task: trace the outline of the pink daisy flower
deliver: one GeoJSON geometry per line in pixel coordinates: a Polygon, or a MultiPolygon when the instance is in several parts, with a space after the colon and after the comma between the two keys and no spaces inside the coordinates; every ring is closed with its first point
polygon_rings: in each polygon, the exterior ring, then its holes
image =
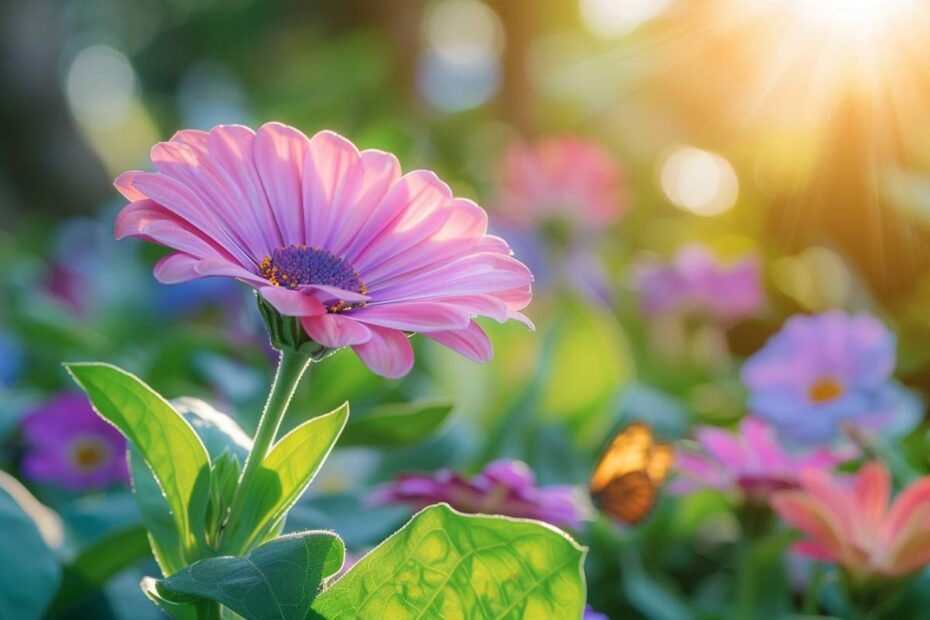
{"type": "Polygon", "coordinates": [[[256,132],[242,126],[220,126],[209,131],[185,130],[152,148],[151,158],[157,172],[128,171],[114,185],[131,202],[117,217],[115,236],[142,238],[175,250],[155,266],[155,277],[166,284],[213,276],[234,277],[254,287],[265,301],[284,316],[297,317],[308,338],[329,350],[350,346],[375,373],[391,378],[403,377],[413,366],[413,352],[407,336],[416,331],[478,362],[487,362],[493,355],[489,339],[473,318],[484,315],[502,322],[512,318],[533,326],[520,311],[531,301],[531,272],[513,257],[506,241],[487,234],[487,213],[472,201],[454,197],[447,185],[430,172],[419,170],[403,175],[394,155],[375,150],[358,151],[351,142],[328,130],[308,138],[294,127],[268,122],[256,132]]]}
{"type": "Polygon", "coordinates": [[[737,432],[706,426],[699,427],[697,431],[698,451],[681,450],[677,455],[678,478],[672,483],[670,491],[677,494],[685,494],[704,489],[716,489],[733,495],[742,500],[765,502],[773,492],[799,487],[799,475],[806,470],[828,471],[856,456],[858,452],[853,448],[832,450],[824,448],[799,452],[789,451],[778,439],[774,430],[765,420],[748,415],[741,422],[737,432]]]}
{"type": "Polygon", "coordinates": [[[824,471],[808,470],[800,474],[800,489],[780,492],[772,500],[773,507],[780,517],[804,533],[806,538],[795,544],[795,551],[817,560],[836,563],[858,578],[897,578],[910,575],[930,564],[930,475],[921,478],[906,488],[892,501],[891,477],[886,467],[878,461],[871,461],[863,466],[853,478],[830,476],[824,471]]]}
{"type": "Polygon", "coordinates": [[[543,139],[532,145],[516,142],[510,145],[504,155],[500,180],[500,209],[510,220],[524,225],[528,223],[544,224],[553,220],[563,220],[587,230],[594,230],[617,221],[624,213],[627,207],[623,192],[623,170],[614,157],[599,144],[574,136],[566,135],[543,139]]]}

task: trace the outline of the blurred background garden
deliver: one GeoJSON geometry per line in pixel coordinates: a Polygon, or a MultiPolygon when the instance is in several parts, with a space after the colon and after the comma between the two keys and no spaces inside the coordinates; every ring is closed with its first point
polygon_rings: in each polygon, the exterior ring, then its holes
{"type": "MultiPolygon", "coordinates": [[[[778,618],[801,614],[848,617],[857,559],[793,548],[799,522],[771,494],[800,488],[801,461],[852,474],[867,460],[880,460],[900,488],[930,472],[925,404],[930,386],[930,4],[915,0],[401,0],[332,2],[284,0],[4,0],[0,8],[0,461],[5,488],[40,524],[41,536],[2,536],[3,583],[27,575],[14,617],[146,618],[160,615],[138,588],[139,578],[155,571],[129,486],[121,437],[96,418],[60,364],[67,361],[105,360],[132,371],[165,396],[202,398],[235,419],[249,436],[255,428],[275,362],[251,290],[226,278],[160,285],[150,271],[165,250],[136,240],[114,241],[112,224],[124,202],[111,184],[123,170],[151,168],[148,149],[182,129],[281,121],[309,135],[332,128],[360,147],[395,152],[406,171],[425,167],[489,212],[491,231],[505,238],[535,275],[533,303],[524,311],[537,327],[481,322],[494,345],[494,360],[479,366],[425,338],[413,338],[417,366],[402,381],[378,378],[349,350],[312,369],[284,425],[290,427],[350,400],[353,421],[314,485],[291,514],[287,528],[335,528],[356,557],[386,537],[429,499],[477,512],[507,511],[492,488],[509,484],[497,465],[561,505],[533,515],[570,530],[589,550],[586,566],[589,606],[609,618],[778,618]],[[590,473],[616,432],[642,421],[679,454],[669,473],[654,480],[657,504],[626,524],[601,513],[588,496],[590,473]],[[124,534],[125,566],[103,567],[90,597],[75,582],[73,561],[98,540],[124,534]],[[393,481],[411,472],[432,476],[414,492],[393,481]],[[449,498],[450,478],[473,489],[449,498]]],[[[930,604],[924,537],[893,567],[861,569],[902,586],[874,611],[895,618],[926,617],[930,604]]],[[[0,520],[24,528],[13,509],[0,520]]]]}

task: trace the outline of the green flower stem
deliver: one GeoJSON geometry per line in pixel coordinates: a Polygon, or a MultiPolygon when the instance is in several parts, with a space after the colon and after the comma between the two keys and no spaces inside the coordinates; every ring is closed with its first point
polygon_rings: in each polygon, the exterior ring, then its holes
{"type": "Polygon", "coordinates": [[[820,562],[814,561],[809,576],[809,582],[804,596],[801,610],[802,614],[812,616],[817,615],[819,608],[818,594],[824,574],[824,565],[820,562]]]}
{"type": "MultiPolygon", "coordinates": [[[[231,505],[230,520],[236,519],[237,507],[249,499],[241,496],[241,490],[247,481],[254,477],[259,470],[264,459],[273,444],[292,397],[309,364],[313,358],[310,354],[293,349],[286,348],[282,350],[275,378],[253,440],[253,444],[240,478],[237,490],[231,505]]],[[[244,552],[249,550],[238,550],[244,552]]]]}

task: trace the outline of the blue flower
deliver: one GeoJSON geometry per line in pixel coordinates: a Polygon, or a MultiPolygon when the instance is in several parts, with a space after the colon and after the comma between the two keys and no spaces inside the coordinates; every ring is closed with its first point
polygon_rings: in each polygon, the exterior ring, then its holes
{"type": "Polygon", "coordinates": [[[836,438],[844,422],[871,428],[880,428],[891,423],[901,407],[900,402],[907,392],[891,380],[896,361],[896,342],[893,335],[880,320],[867,314],[850,315],[838,310],[814,316],[798,315],[791,318],[743,367],[742,377],[750,392],[749,407],[752,413],[770,421],[785,435],[806,443],[826,442],[836,438]]]}

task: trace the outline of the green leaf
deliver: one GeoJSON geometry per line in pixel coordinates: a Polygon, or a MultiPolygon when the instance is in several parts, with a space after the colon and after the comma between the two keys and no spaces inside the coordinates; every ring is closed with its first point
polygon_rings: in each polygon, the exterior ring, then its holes
{"type": "Polygon", "coordinates": [[[0,485],[0,556],[3,560],[0,564],[0,618],[39,618],[55,594],[60,580],[60,566],[55,554],[43,538],[39,525],[29,513],[34,513],[37,519],[45,518],[44,509],[20,484],[4,473],[0,485]],[[36,506],[40,510],[32,511],[36,506]]]}
{"type": "Polygon", "coordinates": [[[421,618],[460,618],[483,619],[526,618],[581,618],[585,601],[585,586],[582,569],[585,551],[563,532],[540,522],[493,516],[463,515],[443,503],[421,511],[406,525],[367,555],[317,598],[313,608],[321,617],[331,620],[362,618],[390,618],[394,620],[421,618]]]}
{"type": "Polygon", "coordinates": [[[209,494],[209,457],[202,442],[190,425],[165,399],[136,377],[111,365],[99,363],[67,364],[67,369],[89,397],[94,408],[101,416],[118,428],[137,449],[154,476],[168,504],[175,524],[184,565],[199,558],[203,552],[205,516],[209,494]]]}
{"type": "Polygon", "coordinates": [[[60,615],[102,587],[110,578],[149,555],[149,543],[144,527],[136,526],[119,530],[87,546],[69,563],[64,566],[63,579],[50,612],[54,615],[60,615]]]}
{"type": "Polygon", "coordinates": [[[280,527],[287,512],[306,489],[334,446],[348,419],[349,407],[347,402],[333,412],[310,420],[294,429],[275,444],[264,459],[255,476],[243,482],[231,507],[231,514],[235,515],[224,533],[221,548],[227,553],[241,553],[266,539],[275,527],[280,527]]]}
{"type": "Polygon", "coordinates": [[[402,446],[424,440],[433,434],[448,418],[453,408],[451,403],[400,403],[381,406],[366,416],[354,419],[348,423],[342,437],[340,446],[368,446],[389,447],[402,446]]]}
{"type": "Polygon", "coordinates": [[[217,459],[224,451],[230,451],[243,463],[252,446],[252,440],[232,417],[217,410],[208,403],[192,397],[180,397],[171,400],[170,404],[192,427],[205,446],[210,457],[211,461],[217,459]]]}
{"type": "Polygon", "coordinates": [[[176,524],[170,507],[157,481],[136,448],[130,445],[129,450],[129,462],[134,496],[140,511],[142,522],[146,529],[154,557],[164,575],[172,574],[187,565],[180,542],[176,524]]]}
{"type": "Polygon", "coordinates": [[[344,561],[345,551],[341,539],[332,532],[311,531],[284,536],[259,546],[244,557],[227,556],[202,560],[167,578],[156,582],[155,589],[160,599],[170,604],[181,605],[197,604],[204,600],[216,602],[251,620],[304,620],[325,579],[339,571],[344,561]]]}
{"type": "Polygon", "coordinates": [[[207,536],[208,542],[212,547],[217,548],[221,531],[225,524],[226,519],[237,488],[241,469],[237,457],[227,449],[214,460],[211,470],[210,489],[210,496],[206,518],[207,536]]]}
{"type": "Polygon", "coordinates": [[[150,577],[146,577],[141,580],[140,586],[144,594],[157,606],[168,615],[176,620],[199,620],[197,606],[191,602],[174,602],[163,597],[158,590],[158,582],[154,579],[150,577]]]}

